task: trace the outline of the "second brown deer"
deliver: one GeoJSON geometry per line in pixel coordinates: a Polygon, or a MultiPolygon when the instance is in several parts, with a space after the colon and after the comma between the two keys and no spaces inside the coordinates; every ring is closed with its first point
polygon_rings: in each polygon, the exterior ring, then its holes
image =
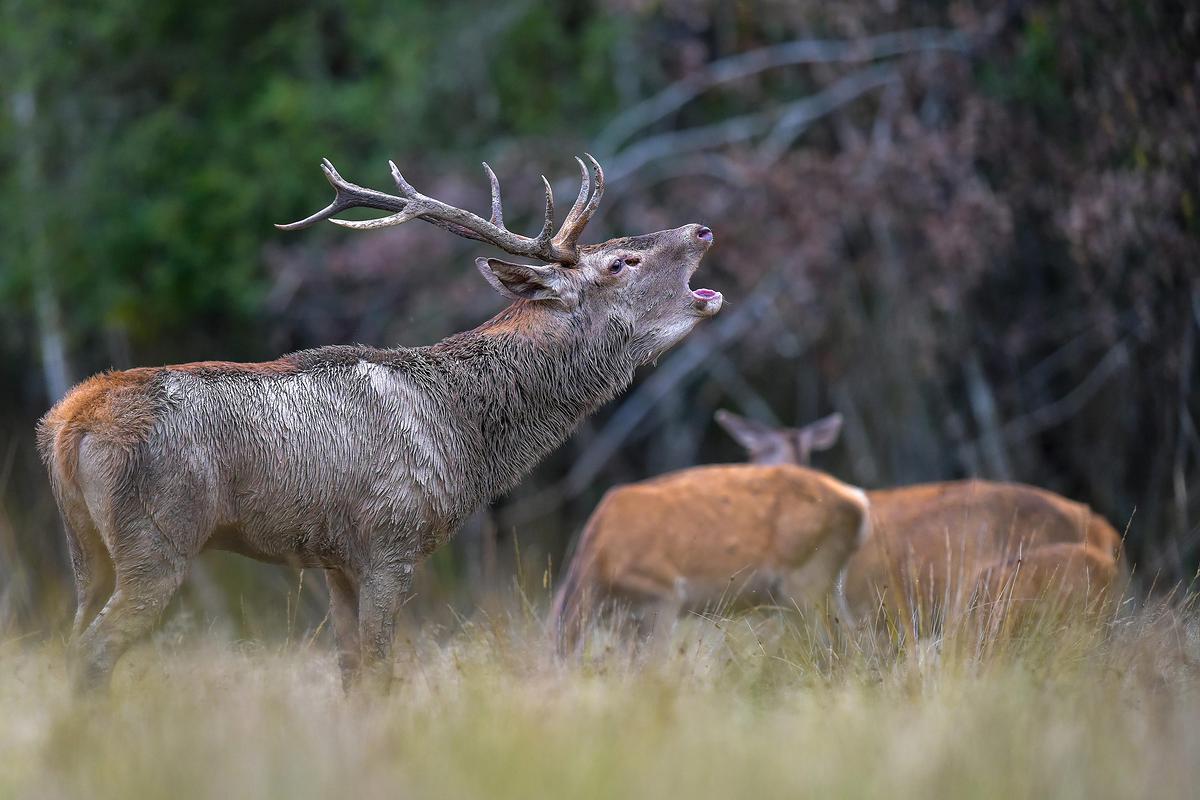
{"type": "Polygon", "coordinates": [[[801,429],[775,428],[722,411],[716,420],[746,449],[753,464],[697,467],[611,490],[588,521],[554,602],[553,613],[564,647],[576,640],[589,613],[613,597],[670,615],[676,608],[744,600],[808,605],[833,589],[842,616],[850,621],[888,625],[919,633],[973,606],[1005,611],[1040,600],[1089,609],[1119,592],[1124,578],[1121,539],[1109,523],[1086,506],[1029,485],[970,480],[861,492],[805,465],[812,449],[833,445],[842,423],[837,414],[801,429]]]}

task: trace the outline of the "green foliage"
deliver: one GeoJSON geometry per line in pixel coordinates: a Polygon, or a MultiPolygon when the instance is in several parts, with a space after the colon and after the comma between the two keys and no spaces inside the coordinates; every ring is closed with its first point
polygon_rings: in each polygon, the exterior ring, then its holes
{"type": "Polygon", "coordinates": [[[76,338],[106,327],[123,329],[138,342],[184,332],[193,325],[249,324],[261,306],[263,247],[278,235],[271,223],[302,216],[324,199],[316,165],[322,156],[337,154],[348,174],[379,172],[384,159],[419,152],[423,161],[472,152],[503,135],[549,135],[609,113],[614,102],[604,54],[621,27],[611,16],[571,17],[553,4],[522,4],[491,13],[492,5],[356,2],[177,4],[133,0],[71,8],[14,0],[0,11],[0,67],[12,77],[0,143],[0,189],[32,200],[1,221],[3,240],[19,244],[4,263],[0,299],[12,307],[24,306],[30,280],[37,270],[51,270],[76,338]],[[46,232],[43,252],[33,257],[39,230],[46,232]],[[32,103],[33,113],[18,119],[20,102],[32,103]]]}

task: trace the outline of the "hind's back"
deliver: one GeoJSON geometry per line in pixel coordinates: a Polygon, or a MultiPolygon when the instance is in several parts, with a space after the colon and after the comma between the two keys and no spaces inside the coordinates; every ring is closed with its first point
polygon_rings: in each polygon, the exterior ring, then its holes
{"type": "MultiPolygon", "coordinates": [[[[1098,576],[1114,573],[1121,554],[1121,540],[1112,526],[1084,505],[1041,489],[1020,484],[969,480],[868,492],[872,511],[872,539],[849,560],[845,585],[847,601],[857,616],[869,616],[884,602],[909,613],[916,603],[925,608],[966,603],[981,571],[1048,547],[1037,555],[1043,570],[1054,561],[1053,554],[1079,553],[1081,563],[1102,559],[1113,568],[1097,571],[1098,576]],[[1072,546],[1088,547],[1087,553],[1066,549],[1072,546]]],[[[1063,571],[1071,569],[1064,560],[1063,571]]]]}

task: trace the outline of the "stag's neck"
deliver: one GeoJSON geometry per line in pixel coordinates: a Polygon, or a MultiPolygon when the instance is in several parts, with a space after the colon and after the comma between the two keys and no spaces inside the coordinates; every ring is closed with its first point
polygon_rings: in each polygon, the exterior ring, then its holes
{"type": "Polygon", "coordinates": [[[480,439],[481,450],[477,464],[463,465],[465,474],[475,473],[477,499],[486,501],[511,488],[549,452],[562,444],[584,418],[630,385],[638,363],[629,348],[630,332],[614,321],[589,324],[585,318],[530,303],[518,302],[475,330],[454,336],[428,349],[431,355],[446,364],[449,387],[461,404],[460,413],[480,439]]]}

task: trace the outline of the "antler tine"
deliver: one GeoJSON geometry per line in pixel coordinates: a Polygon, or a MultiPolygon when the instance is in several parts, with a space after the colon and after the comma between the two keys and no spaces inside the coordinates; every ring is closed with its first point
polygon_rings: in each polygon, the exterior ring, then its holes
{"type": "Polygon", "coordinates": [[[592,195],[589,199],[588,203],[581,216],[580,223],[580,227],[586,226],[596,211],[603,196],[605,185],[604,174],[602,168],[594,157],[588,153],[584,154],[591,164],[595,174],[595,189],[592,195]]]}
{"type": "MultiPolygon", "coordinates": [[[[541,230],[535,239],[543,244],[553,252],[554,202],[552,187],[549,182],[543,174],[541,178],[543,182],[545,191],[545,209],[544,222],[541,230]]],[[[570,261],[575,260],[571,257],[570,261]]]]}
{"type": "Polygon", "coordinates": [[[388,161],[390,171],[394,181],[402,196],[408,199],[415,199],[423,197],[412,185],[408,183],[393,160],[388,161]]]}
{"type": "Polygon", "coordinates": [[[591,188],[591,183],[589,173],[587,167],[581,159],[576,156],[575,159],[580,168],[581,180],[581,186],[577,197],[573,205],[563,223],[563,229],[571,229],[576,223],[581,213],[590,194],[591,188]]]}
{"type": "Polygon", "coordinates": [[[504,226],[502,205],[499,182],[497,177],[489,164],[486,161],[481,163],[488,177],[491,191],[491,211],[490,222],[494,225],[500,227],[504,226]]]}
{"type": "Polygon", "coordinates": [[[358,186],[345,180],[328,159],[322,159],[321,168],[324,175],[335,191],[335,198],[328,206],[308,217],[297,222],[275,225],[282,230],[296,230],[306,228],[322,220],[331,219],[333,215],[353,207],[367,207],[390,211],[401,211],[407,206],[404,199],[358,186]]]}
{"type": "Polygon", "coordinates": [[[576,202],[555,239],[555,243],[565,249],[576,251],[578,239],[594,214],[602,197],[605,186],[603,172],[597,161],[589,154],[585,153],[595,174],[594,191],[584,162],[576,157],[581,169],[582,177],[582,184],[579,196],[576,202]]]}
{"type": "Polygon", "coordinates": [[[358,230],[369,230],[398,225],[420,216],[429,211],[421,201],[423,197],[405,179],[393,161],[389,160],[389,168],[405,205],[404,209],[395,214],[371,220],[355,221],[332,218],[329,221],[342,227],[358,230]]]}

